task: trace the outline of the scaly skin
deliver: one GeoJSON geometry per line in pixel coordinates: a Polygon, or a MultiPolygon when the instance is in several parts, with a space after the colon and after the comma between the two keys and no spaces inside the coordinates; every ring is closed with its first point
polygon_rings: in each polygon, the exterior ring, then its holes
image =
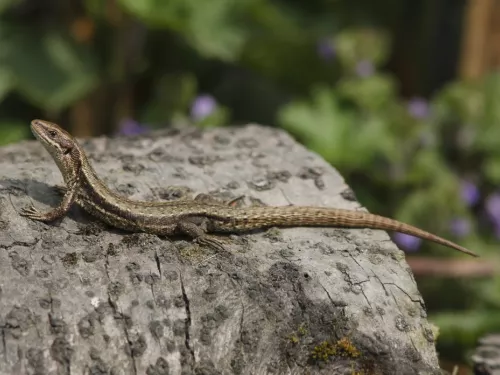
{"type": "Polygon", "coordinates": [[[222,247],[220,242],[208,236],[207,233],[236,233],[276,226],[281,227],[306,226],[323,227],[344,227],[367,228],[397,231],[435,242],[473,256],[478,256],[464,247],[413,226],[388,218],[364,212],[341,209],[303,206],[261,207],[238,208],[204,199],[185,200],[165,202],[151,202],[130,200],[111,191],[98,177],[87,159],[84,151],[74,138],[56,124],[41,120],[32,120],[31,125],[32,132],[49,152],[60,169],[66,185],[63,198],[59,206],[49,212],[41,213],[32,206],[23,210],[22,215],[32,219],[47,222],[63,217],[68,211],[73,203],[80,205],[84,210],[112,226],[132,232],[143,232],[161,235],[186,234],[199,243],[218,248],[222,247]]]}

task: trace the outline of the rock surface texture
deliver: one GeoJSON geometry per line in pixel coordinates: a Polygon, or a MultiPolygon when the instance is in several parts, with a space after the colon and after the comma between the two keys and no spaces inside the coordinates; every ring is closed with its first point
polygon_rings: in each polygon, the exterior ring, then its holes
{"type": "MultiPolygon", "coordinates": [[[[425,307],[402,251],[391,242],[387,232],[365,229],[317,228],[274,229],[237,236],[226,236],[224,252],[201,247],[184,238],[170,240],[147,234],[130,234],[102,225],[75,206],[65,218],[49,225],[20,217],[19,210],[32,202],[42,212],[57,205],[60,199],[54,186],[63,184],[60,172],[48,153],[34,140],[0,148],[0,374],[398,374],[440,374],[433,335],[426,317],[425,307]]],[[[154,200],[184,199],[196,193],[210,193],[224,200],[245,195],[245,204],[288,205],[312,205],[362,210],[340,175],[321,158],[307,150],[282,131],[254,125],[238,128],[223,128],[204,131],[188,128],[158,132],[134,138],[98,138],[81,142],[99,176],[114,190],[133,199],[154,200]]]]}

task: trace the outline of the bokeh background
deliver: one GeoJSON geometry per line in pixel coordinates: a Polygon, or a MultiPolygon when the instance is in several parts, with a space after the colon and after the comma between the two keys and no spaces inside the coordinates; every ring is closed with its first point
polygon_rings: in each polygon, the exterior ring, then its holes
{"type": "Polygon", "coordinates": [[[30,138],[29,123],[35,117],[57,122],[78,137],[118,134],[133,135],[171,126],[232,126],[253,122],[283,128],[338,169],[355,192],[360,202],[373,212],[408,222],[454,240],[482,255],[475,261],[457,252],[404,235],[394,235],[394,239],[406,252],[438,336],[437,345],[443,367],[452,370],[457,364],[462,374],[469,373],[470,355],[480,335],[500,330],[500,279],[498,269],[500,233],[500,0],[162,0],[0,0],[0,145],[30,138]]]}

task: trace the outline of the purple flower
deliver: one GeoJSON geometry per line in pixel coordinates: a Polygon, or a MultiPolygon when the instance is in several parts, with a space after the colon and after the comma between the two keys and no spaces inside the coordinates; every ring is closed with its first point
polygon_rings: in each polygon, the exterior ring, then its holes
{"type": "Polygon", "coordinates": [[[326,39],[322,39],[317,43],[316,50],[318,55],[324,60],[328,61],[332,60],[335,57],[336,53],[334,46],[334,45],[330,40],[326,39]]]}
{"type": "Polygon", "coordinates": [[[480,196],[480,194],[479,190],[477,186],[471,182],[466,180],[462,180],[464,181],[461,181],[461,195],[462,199],[466,202],[467,205],[472,206],[476,204],[479,200],[480,196]]]}
{"type": "Polygon", "coordinates": [[[211,114],[217,108],[217,103],[215,99],[209,95],[205,94],[197,97],[193,102],[191,108],[191,117],[196,121],[202,120],[211,114]]]}
{"type": "Polygon", "coordinates": [[[430,112],[430,108],[428,103],[425,99],[418,97],[414,97],[408,101],[408,111],[411,116],[417,119],[423,119],[429,116],[430,112]]]}
{"type": "Polygon", "coordinates": [[[486,211],[490,218],[495,224],[498,228],[500,231],[500,194],[498,193],[494,193],[487,197],[486,201],[485,202],[485,207],[486,211]]]}
{"type": "Polygon", "coordinates": [[[140,124],[134,120],[130,118],[125,118],[120,121],[118,128],[118,134],[130,136],[132,135],[136,135],[141,134],[148,131],[147,127],[144,127],[146,126],[140,124]]]}
{"type": "Polygon", "coordinates": [[[469,220],[465,218],[454,218],[450,223],[450,228],[453,233],[458,237],[462,237],[466,236],[470,233],[471,229],[471,224],[469,220]]]}
{"type": "Polygon", "coordinates": [[[400,232],[394,234],[393,238],[396,243],[400,246],[404,248],[405,250],[414,252],[418,250],[420,246],[422,241],[420,238],[402,233],[398,233],[400,232]]]}
{"type": "Polygon", "coordinates": [[[356,68],[356,72],[358,76],[363,77],[367,77],[373,74],[374,72],[374,67],[371,61],[367,60],[362,60],[357,63],[356,68]]]}

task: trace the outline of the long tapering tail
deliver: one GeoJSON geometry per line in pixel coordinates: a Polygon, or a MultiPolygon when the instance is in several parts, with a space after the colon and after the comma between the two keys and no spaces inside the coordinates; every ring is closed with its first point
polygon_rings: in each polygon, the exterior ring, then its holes
{"type": "Polygon", "coordinates": [[[443,245],[457,250],[475,257],[479,255],[453,242],[408,224],[389,218],[365,212],[331,208],[296,206],[284,206],[282,207],[258,207],[231,209],[229,215],[229,222],[217,222],[214,229],[218,231],[244,231],[275,226],[282,227],[311,226],[319,226],[361,228],[366,228],[395,231],[411,235],[443,245]]]}

